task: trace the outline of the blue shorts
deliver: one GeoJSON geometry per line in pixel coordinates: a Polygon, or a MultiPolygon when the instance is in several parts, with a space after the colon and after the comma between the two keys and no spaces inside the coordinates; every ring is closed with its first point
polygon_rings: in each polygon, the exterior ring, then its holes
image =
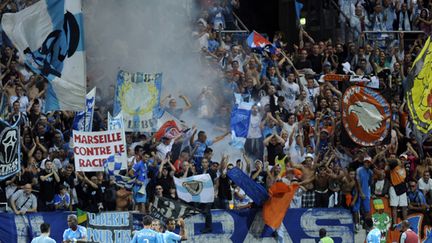
{"type": "Polygon", "coordinates": [[[359,212],[362,206],[365,213],[369,213],[370,211],[370,197],[365,197],[365,199],[361,199],[361,197],[359,196],[354,205],[352,211],[355,212],[359,212]]]}
{"type": "Polygon", "coordinates": [[[146,194],[141,194],[143,193],[137,192],[140,190],[141,186],[142,185],[135,185],[133,188],[133,198],[136,204],[137,203],[145,203],[147,202],[147,198],[146,194]]]}

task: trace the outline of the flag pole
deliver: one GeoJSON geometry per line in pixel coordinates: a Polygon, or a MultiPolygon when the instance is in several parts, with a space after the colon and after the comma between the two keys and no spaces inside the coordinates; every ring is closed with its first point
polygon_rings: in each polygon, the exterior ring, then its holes
{"type": "Polygon", "coordinates": [[[282,55],[287,61],[290,66],[292,66],[292,67],[294,71],[294,73],[296,73],[298,77],[298,72],[294,65],[292,61],[281,48],[280,51],[280,52],[282,55]]]}

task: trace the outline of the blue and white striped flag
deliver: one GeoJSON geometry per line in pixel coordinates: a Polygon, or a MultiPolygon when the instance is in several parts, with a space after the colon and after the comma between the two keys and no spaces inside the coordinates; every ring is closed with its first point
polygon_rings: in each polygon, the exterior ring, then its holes
{"type": "Polygon", "coordinates": [[[183,200],[188,202],[210,203],[214,202],[214,197],[215,193],[214,191],[213,182],[209,174],[201,174],[203,175],[198,175],[185,178],[178,178],[174,177],[174,180],[177,192],[178,197],[183,200]]]}
{"type": "Polygon", "coordinates": [[[104,169],[107,174],[115,179],[115,183],[119,186],[125,187],[126,188],[131,189],[135,183],[135,178],[131,178],[127,176],[120,175],[120,172],[122,168],[122,162],[116,162],[120,160],[120,156],[114,155],[110,155],[104,162],[104,169]]]}
{"type": "Polygon", "coordinates": [[[86,94],[86,79],[83,24],[83,19],[81,7],[81,0],[42,0],[16,13],[4,13],[1,22],[4,31],[18,50],[21,57],[29,68],[34,72],[45,77],[49,81],[46,96],[45,112],[56,110],[64,110],[79,111],[84,109],[84,98],[86,94]]]}
{"type": "Polygon", "coordinates": [[[235,94],[236,101],[232,109],[231,116],[231,132],[232,140],[230,143],[230,145],[236,148],[241,149],[243,148],[248,134],[251,114],[251,109],[254,103],[252,102],[245,102],[240,94],[235,94]]]}

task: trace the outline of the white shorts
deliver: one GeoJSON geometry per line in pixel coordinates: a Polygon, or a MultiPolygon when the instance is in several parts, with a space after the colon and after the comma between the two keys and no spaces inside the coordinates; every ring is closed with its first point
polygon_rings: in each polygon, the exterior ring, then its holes
{"type": "Polygon", "coordinates": [[[408,201],[406,192],[398,196],[395,191],[393,186],[391,186],[389,190],[390,202],[390,206],[393,207],[407,207],[408,205],[408,201]]]}

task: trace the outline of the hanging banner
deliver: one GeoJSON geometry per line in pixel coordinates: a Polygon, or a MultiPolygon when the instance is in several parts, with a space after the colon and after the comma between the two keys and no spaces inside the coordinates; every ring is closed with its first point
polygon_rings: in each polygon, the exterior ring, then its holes
{"type": "Polygon", "coordinates": [[[117,130],[94,132],[73,131],[73,142],[74,146],[73,149],[74,153],[75,167],[77,171],[84,171],[88,172],[95,171],[104,171],[104,161],[110,156],[114,154],[119,154],[120,161],[122,165],[121,169],[127,169],[127,158],[125,138],[124,133],[121,129],[117,129],[117,130]]]}
{"type": "Polygon", "coordinates": [[[104,212],[100,213],[87,213],[87,238],[88,242],[98,242],[117,243],[130,242],[132,238],[131,237],[132,229],[131,231],[132,219],[132,214],[129,212],[104,212]]]}
{"type": "MultiPolygon", "coordinates": [[[[20,140],[19,129],[16,125],[12,126],[6,122],[0,119],[0,181],[1,181],[19,172],[20,170],[20,140]]],[[[19,119],[16,124],[20,123],[19,119]]]]}
{"type": "Polygon", "coordinates": [[[390,129],[391,112],[389,104],[381,94],[369,88],[358,86],[351,86],[346,90],[342,99],[342,121],[345,129],[352,141],[362,146],[373,146],[384,140],[390,129]]]}
{"type": "MultiPolygon", "coordinates": [[[[204,217],[201,213],[185,218],[185,227],[187,231],[188,242],[222,242],[226,243],[249,242],[275,242],[274,237],[261,237],[264,225],[262,218],[261,211],[254,209],[247,209],[243,210],[212,210],[212,232],[204,235],[200,232],[205,226],[204,217]]],[[[319,228],[325,228],[335,243],[354,242],[353,222],[351,213],[344,209],[288,209],[280,229],[281,236],[285,243],[310,242],[319,242],[319,228]]],[[[44,213],[29,213],[24,215],[0,214],[0,242],[16,243],[27,242],[40,233],[39,226],[44,222],[51,224],[51,237],[58,242],[62,242],[62,234],[67,227],[67,216],[71,212],[48,212],[44,213]]],[[[142,214],[127,212],[105,212],[96,214],[88,213],[87,228],[87,242],[122,243],[128,243],[132,238],[134,231],[142,229],[142,214]]]]}
{"type": "Polygon", "coordinates": [[[155,132],[157,129],[157,120],[161,115],[162,110],[160,108],[160,98],[162,78],[162,73],[148,74],[139,72],[135,73],[131,73],[124,71],[120,71],[118,75],[116,90],[116,95],[114,105],[114,113],[116,116],[119,112],[123,112],[124,126],[126,132],[155,132]]]}

